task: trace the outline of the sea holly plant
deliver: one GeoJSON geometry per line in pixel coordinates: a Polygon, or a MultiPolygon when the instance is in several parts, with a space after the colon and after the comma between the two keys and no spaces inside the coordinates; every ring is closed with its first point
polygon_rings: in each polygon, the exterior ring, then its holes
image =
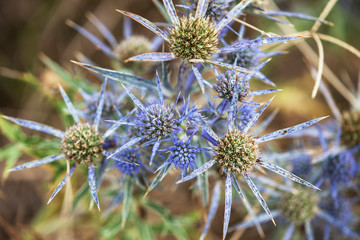
{"type": "Polygon", "coordinates": [[[223,47],[219,47],[220,39],[219,35],[221,30],[227,26],[231,22],[233,18],[240,14],[244,8],[250,4],[253,0],[242,1],[227,13],[220,21],[215,23],[205,16],[209,1],[207,0],[199,0],[195,14],[179,18],[176,12],[174,4],[171,0],[163,0],[164,5],[171,21],[171,26],[167,33],[159,28],[148,20],[138,15],[126,11],[118,10],[122,14],[129,17],[138,22],[162,38],[165,42],[169,44],[170,53],[159,52],[155,52],[143,54],[129,58],[128,61],[168,61],[176,59],[180,59],[184,62],[183,66],[180,70],[179,81],[187,81],[186,66],[190,66],[199,84],[203,93],[205,91],[204,84],[204,80],[200,72],[196,66],[196,63],[205,62],[242,72],[249,73],[253,73],[253,71],[234,65],[224,63],[213,60],[212,54],[235,51],[250,46],[257,46],[296,39],[299,37],[279,37],[259,39],[252,41],[248,41],[238,44],[223,47]]]}
{"type": "Polygon", "coordinates": [[[69,127],[64,131],[58,130],[46,125],[27,120],[20,119],[7,116],[1,116],[21,126],[31,129],[49,134],[59,138],[60,148],[60,154],[50,156],[23,164],[10,169],[9,171],[15,171],[38,166],[56,161],[61,159],[65,159],[68,167],[67,174],[59,184],[51,196],[49,202],[55,197],[72,175],[75,169],[80,165],[86,165],[88,169],[88,181],[93,200],[94,200],[98,208],[100,209],[97,193],[96,183],[95,168],[96,165],[101,162],[103,154],[103,146],[104,142],[114,131],[113,127],[103,133],[99,133],[99,126],[104,104],[104,94],[107,81],[105,78],[99,97],[99,103],[96,111],[96,115],[92,122],[81,122],[77,111],[65,91],[60,86],[60,91],[69,112],[74,120],[75,124],[69,127]]]}
{"type": "MultiPolygon", "coordinates": [[[[340,206],[335,206],[329,197],[328,191],[315,193],[312,191],[302,186],[295,186],[286,191],[273,190],[271,198],[269,201],[273,200],[276,209],[272,211],[273,217],[286,222],[285,230],[280,239],[291,239],[296,236],[296,232],[302,232],[301,227],[305,227],[305,239],[310,240],[315,239],[314,228],[316,228],[316,232],[321,229],[324,234],[324,239],[329,239],[330,230],[333,228],[339,231],[340,235],[348,238],[355,239],[359,239],[360,235],[351,229],[351,224],[354,222],[355,218],[351,216],[349,202],[343,201],[340,206]],[[326,225],[319,224],[319,220],[326,225]]],[[[230,231],[240,230],[256,226],[252,221],[244,221],[231,227],[230,231]]],[[[269,220],[266,214],[257,214],[256,219],[261,223],[269,222],[269,220]]]]}
{"type": "MultiPolygon", "coordinates": [[[[216,165],[220,172],[226,176],[225,181],[225,207],[223,231],[223,239],[225,239],[229,223],[232,201],[232,185],[236,189],[243,199],[244,194],[239,187],[237,176],[243,176],[248,185],[273,223],[275,224],[272,214],[267,205],[260,192],[254,183],[251,178],[252,172],[256,167],[262,167],[298,183],[314,189],[319,190],[317,187],[286,170],[272,163],[262,159],[260,151],[259,144],[279,138],[283,137],[292,133],[298,131],[314,124],[325,118],[325,117],[312,120],[287,128],[275,131],[259,137],[253,137],[249,131],[254,125],[272,100],[270,100],[260,109],[243,130],[239,130],[235,123],[235,115],[230,113],[228,116],[229,125],[228,126],[228,131],[222,138],[218,137],[216,133],[210,129],[207,129],[209,134],[213,139],[212,143],[214,143],[213,151],[215,155],[212,159],[201,166],[188,175],[181,179],[178,183],[184,182],[196,177],[207,170],[216,165]]],[[[235,108],[237,103],[236,98],[236,91],[232,101],[231,109],[235,108]]]]}

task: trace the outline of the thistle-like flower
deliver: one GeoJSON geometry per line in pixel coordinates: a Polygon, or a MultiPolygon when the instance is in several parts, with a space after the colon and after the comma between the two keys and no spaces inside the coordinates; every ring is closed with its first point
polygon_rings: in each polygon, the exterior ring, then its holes
{"type": "MultiPolygon", "coordinates": [[[[286,229],[281,239],[290,239],[294,236],[296,231],[303,232],[301,228],[304,226],[305,230],[306,239],[315,239],[313,230],[314,226],[319,226],[319,219],[325,222],[324,233],[324,239],[329,239],[329,233],[333,228],[338,230],[344,236],[356,239],[360,238],[359,234],[350,229],[351,223],[349,217],[350,213],[347,204],[344,202],[341,207],[332,205],[324,204],[324,200],[328,202],[329,199],[326,192],[322,194],[316,194],[303,187],[297,187],[293,188],[288,188],[288,191],[284,192],[279,192],[275,190],[272,190],[273,195],[278,206],[278,209],[272,211],[274,218],[283,219],[289,224],[286,229]]],[[[254,222],[248,220],[234,226],[229,230],[239,230],[255,226],[254,222]]],[[[266,214],[260,214],[255,217],[258,222],[267,222],[268,220],[266,214]]]]}
{"type": "MultiPolygon", "coordinates": [[[[197,6],[195,15],[184,16],[181,18],[178,17],[174,5],[171,0],[163,0],[164,5],[171,21],[172,27],[168,28],[169,35],[146,19],[135,14],[118,10],[121,13],[133,19],[152,31],[168,43],[171,51],[170,53],[157,52],[139,55],[128,59],[130,61],[168,61],[178,59],[185,61],[186,64],[190,64],[195,76],[199,83],[201,89],[204,93],[204,80],[195,63],[200,62],[207,62],[213,65],[221,66],[241,72],[255,73],[244,68],[212,60],[213,53],[231,52],[248,46],[248,42],[243,45],[232,45],[222,48],[218,46],[219,40],[219,32],[228,25],[234,17],[241,13],[244,8],[250,4],[252,0],[243,1],[238,4],[219,21],[215,23],[205,16],[209,4],[209,0],[200,0],[197,6]]],[[[251,42],[251,45],[259,45],[296,39],[298,37],[278,37],[272,38],[259,39],[255,42],[251,42]]]]}
{"type": "Polygon", "coordinates": [[[187,181],[210,169],[213,165],[217,165],[220,170],[221,174],[225,174],[225,207],[224,220],[223,239],[225,239],[228,227],[230,216],[232,200],[232,185],[236,189],[247,206],[248,202],[245,200],[244,195],[238,183],[237,176],[243,176],[248,185],[268,215],[275,224],[271,213],[259,191],[250,176],[256,166],[265,168],[291,180],[312,188],[318,190],[317,187],[282,168],[272,163],[263,160],[260,153],[259,144],[265,142],[285,136],[317,123],[324,118],[315,119],[298,125],[273,132],[260,137],[252,136],[249,132],[250,128],[254,126],[259,117],[269,104],[271,100],[264,105],[253,117],[242,131],[239,130],[235,120],[236,116],[234,112],[237,107],[237,95],[235,91],[228,115],[228,133],[219,138],[213,130],[205,125],[205,130],[213,139],[212,143],[215,143],[213,150],[215,157],[180,180],[179,182],[187,181]]]}
{"type": "Polygon", "coordinates": [[[64,90],[60,86],[60,91],[65,102],[69,113],[71,114],[75,122],[73,126],[69,127],[65,132],[53,128],[49,126],[31,121],[4,116],[3,117],[21,126],[46,133],[54,136],[60,139],[61,146],[60,150],[61,154],[46,157],[42,159],[29,162],[10,169],[10,171],[15,171],[27,168],[30,168],[53,162],[60,159],[67,159],[68,165],[73,164],[72,169],[68,168],[68,172],[64,178],[59,184],[53,193],[49,200],[49,202],[53,199],[72,175],[76,167],[81,164],[86,164],[88,167],[88,177],[89,187],[92,194],[92,197],[99,209],[100,209],[97,193],[96,185],[95,168],[94,166],[102,161],[103,144],[106,138],[108,138],[114,131],[114,129],[110,129],[101,135],[98,131],[102,112],[104,104],[104,94],[107,80],[105,79],[99,96],[98,105],[95,118],[91,123],[81,123],[79,117],[78,112],[75,108],[64,90]]]}
{"type": "Polygon", "coordinates": [[[153,102],[146,105],[142,104],[125,86],[123,86],[128,96],[132,99],[138,110],[135,121],[127,124],[135,126],[136,130],[135,137],[130,140],[112,153],[112,156],[119,153],[133,145],[141,141],[154,143],[150,160],[150,164],[152,163],[162,141],[166,139],[177,139],[176,133],[181,132],[180,123],[193,113],[191,111],[186,114],[181,116],[175,109],[179,96],[173,106],[165,105],[164,99],[160,84],[160,80],[158,74],[156,74],[159,98],[159,101],[153,102]]]}

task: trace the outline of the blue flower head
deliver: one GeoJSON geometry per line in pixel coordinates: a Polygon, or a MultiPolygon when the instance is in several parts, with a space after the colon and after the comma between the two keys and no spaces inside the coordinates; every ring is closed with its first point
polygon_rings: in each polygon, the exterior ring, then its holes
{"type": "Polygon", "coordinates": [[[185,141],[185,142],[180,140],[173,143],[175,144],[167,150],[172,152],[170,156],[168,161],[174,164],[176,168],[181,169],[182,173],[184,172],[184,173],[191,169],[193,169],[197,168],[196,161],[196,153],[199,153],[200,151],[199,147],[196,145],[191,145],[189,140],[185,141]]]}
{"type": "MultiPolygon", "coordinates": [[[[260,49],[260,47],[255,45],[253,46],[249,45],[251,46],[244,48],[240,48],[239,50],[232,52],[229,53],[224,56],[224,59],[226,63],[231,64],[237,61],[237,65],[241,67],[251,69],[258,65],[260,63],[260,59],[265,56],[264,52],[260,49]]],[[[248,40],[244,40],[242,41],[246,41],[248,40]]]]}
{"type": "Polygon", "coordinates": [[[144,136],[146,140],[159,140],[168,137],[172,134],[176,132],[179,125],[179,117],[176,111],[169,105],[165,105],[160,102],[152,102],[147,105],[144,109],[139,109],[136,116],[136,126],[138,127],[138,131],[144,136]]]}
{"type": "Polygon", "coordinates": [[[330,155],[328,159],[324,162],[323,168],[323,172],[325,176],[326,177],[331,181],[329,182],[340,183],[346,183],[350,181],[355,175],[356,171],[356,162],[353,154],[349,151],[344,151],[340,153],[335,155],[330,155]]]}
{"type": "Polygon", "coordinates": [[[218,93],[218,97],[221,98],[231,101],[233,97],[233,92],[236,84],[238,84],[238,101],[244,101],[245,99],[249,94],[249,87],[250,89],[249,79],[244,77],[244,75],[240,73],[238,73],[232,70],[228,70],[224,73],[217,77],[215,85],[214,84],[213,89],[218,93]]]}
{"type": "Polygon", "coordinates": [[[296,175],[302,177],[308,177],[311,172],[312,168],[311,160],[312,160],[311,156],[307,155],[302,155],[292,159],[291,163],[292,165],[292,172],[296,175]]]}
{"type": "Polygon", "coordinates": [[[135,174],[133,175],[138,174],[140,161],[139,160],[140,156],[137,149],[127,149],[115,155],[114,158],[118,159],[122,159],[125,161],[116,161],[115,167],[124,174],[130,175],[135,174]]]}

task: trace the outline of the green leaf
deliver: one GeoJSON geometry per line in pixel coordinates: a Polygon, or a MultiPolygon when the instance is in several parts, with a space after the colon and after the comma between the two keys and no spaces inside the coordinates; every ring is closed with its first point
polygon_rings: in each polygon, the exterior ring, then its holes
{"type": "Polygon", "coordinates": [[[133,179],[132,177],[127,175],[124,179],[124,185],[125,183],[124,190],[124,195],[122,211],[122,218],[121,227],[123,228],[125,224],[131,208],[131,203],[133,187],[133,179]]]}
{"type": "Polygon", "coordinates": [[[109,78],[110,79],[134,86],[140,88],[144,89],[148,89],[149,88],[154,90],[157,91],[157,86],[155,82],[133,75],[130,74],[117,71],[98,67],[91,65],[72,61],[72,62],[89,70],[97,73],[109,78]]]}
{"type": "MultiPolygon", "coordinates": [[[[201,194],[203,205],[205,208],[208,204],[209,198],[209,188],[208,177],[208,173],[206,170],[204,173],[197,176],[197,181],[201,194]]],[[[200,155],[199,153],[199,166],[201,166],[206,163],[206,155],[205,157],[203,150],[200,155]]]]}
{"type": "Polygon", "coordinates": [[[72,210],[73,208],[73,212],[81,200],[85,197],[88,192],[89,187],[88,182],[85,182],[80,189],[81,190],[78,190],[76,194],[74,200],[73,207],[72,210]]]}
{"type": "Polygon", "coordinates": [[[145,202],[145,206],[155,211],[163,220],[165,228],[165,230],[171,232],[176,238],[181,240],[185,240],[189,239],[189,238],[186,232],[177,219],[176,219],[170,214],[169,210],[160,205],[157,204],[148,200],[145,202]]]}
{"type": "Polygon", "coordinates": [[[10,144],[0,149],[0,160],[5,159],[5,165],[2,178],[4,179],[2,180],[6,179],[10,172],[7,171],[12,168],[15,164],[21,155],[23,153],[19,150],[21,149],[21,144],[10,144]]]}
{"type": "Polygon", "coordinates": [[[153,231],[150,225],[145,221],[141,221],[141,220],[137,218],[136,221],[136,226],[138,230],[140,235],[140,239],[153,240],[155,240],[155,236],[153,231]]]}
{"type": "Polygon", "coordinates": [[[10,141],[15,142],[23,142],[26,137],[25,136],[21,131],[20,127],[17,125],[6,120],[1,117],[0,118],[0,129],[1,131],[10,141]]]}
{"type": "Polygon", "coordinates": [[[49,68],[59,75],[72,89],[73,90],[77,91],[79,88],[84,90],[88,92],[95,92],[96,90],[85,78],[79,77],[75,77],[55,62],[46,56],[42,54],[40,57],[41,61],[49,68]]]}

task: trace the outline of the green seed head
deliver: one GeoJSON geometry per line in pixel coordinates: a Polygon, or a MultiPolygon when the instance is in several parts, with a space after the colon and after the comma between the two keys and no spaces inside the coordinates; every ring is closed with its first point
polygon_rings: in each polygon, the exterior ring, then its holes
{"type": "Polygon", "coordinates": [[[249,172],[258,159],[259,153],[258,146],[256,142],[251,136],[241,132],[239,130],[235,130],[229,132],[223,137],[219,140],[219,144],[213,149],[217,152],[215,159],[216,160],[221,172],[225,171],[228,172],[232,172],[237,174],[241,174],[245,172],[249,172]]]}
{"type": "Polygon", "coordinates": [[[146,37],[140,36],[135,36],[137,35],[129,37],[121,42],[120,43],[115,50],[115,54],[121,63],[123,63],[125,67],[129,68],[135,71],[139,71],[143,69],[145,69],[149,67],[151,63],[149,62],[140,61],[132,62],[124,62],[128,59],[135,56],[142,54],[151,52],[151,42],[146,37]]]}
{"type": "Polygon", "coordinates": [[[287,219],[296,224],[299,225],[314,217],[319,201],[319,197],[315,194],[311,190],[303,188],[299,188],[296,194],[290,193],[286,193],[281,202],[281,209],[283,214],[287,219]]]}
{"type": "Polygon", "coordinates": [[[90,126],[89,124],[78,124],[71,127],[66,131],[65,136],[62,141],[62,146],[61,144],[62,151],[66,156],[70,160],[74,160],[78,163],[87,164],[93,163],[93,161],[99,158],[99,154],[101,154],[102,150],[103,140],[101,135],[97,131],[94,126],[90,126]]]}
{"type": "Polygon", "coordinates": [[[360,112],[358,111],[347,111],[342,115],[341,124],[342,127],[341,138],[343,144],[349,147],[352,147],[356,145],[360,144],[360,112]]]}
{"type": "Polygon", "coordinates": [[[180,20],[180,24],[174,26],[174,28],[170,29],[170,47],[173,54],[178,58],[184,60],[196,59],[200,59],[207,60],[211,58],[211,55],[218,52],[218,48],[217,47],[219,39],[218,38],[219,32],[214,29],[215,23],[210,21],[209,18],[196,18],[191,15],[189,17],[183,16],[180,20]]]}

